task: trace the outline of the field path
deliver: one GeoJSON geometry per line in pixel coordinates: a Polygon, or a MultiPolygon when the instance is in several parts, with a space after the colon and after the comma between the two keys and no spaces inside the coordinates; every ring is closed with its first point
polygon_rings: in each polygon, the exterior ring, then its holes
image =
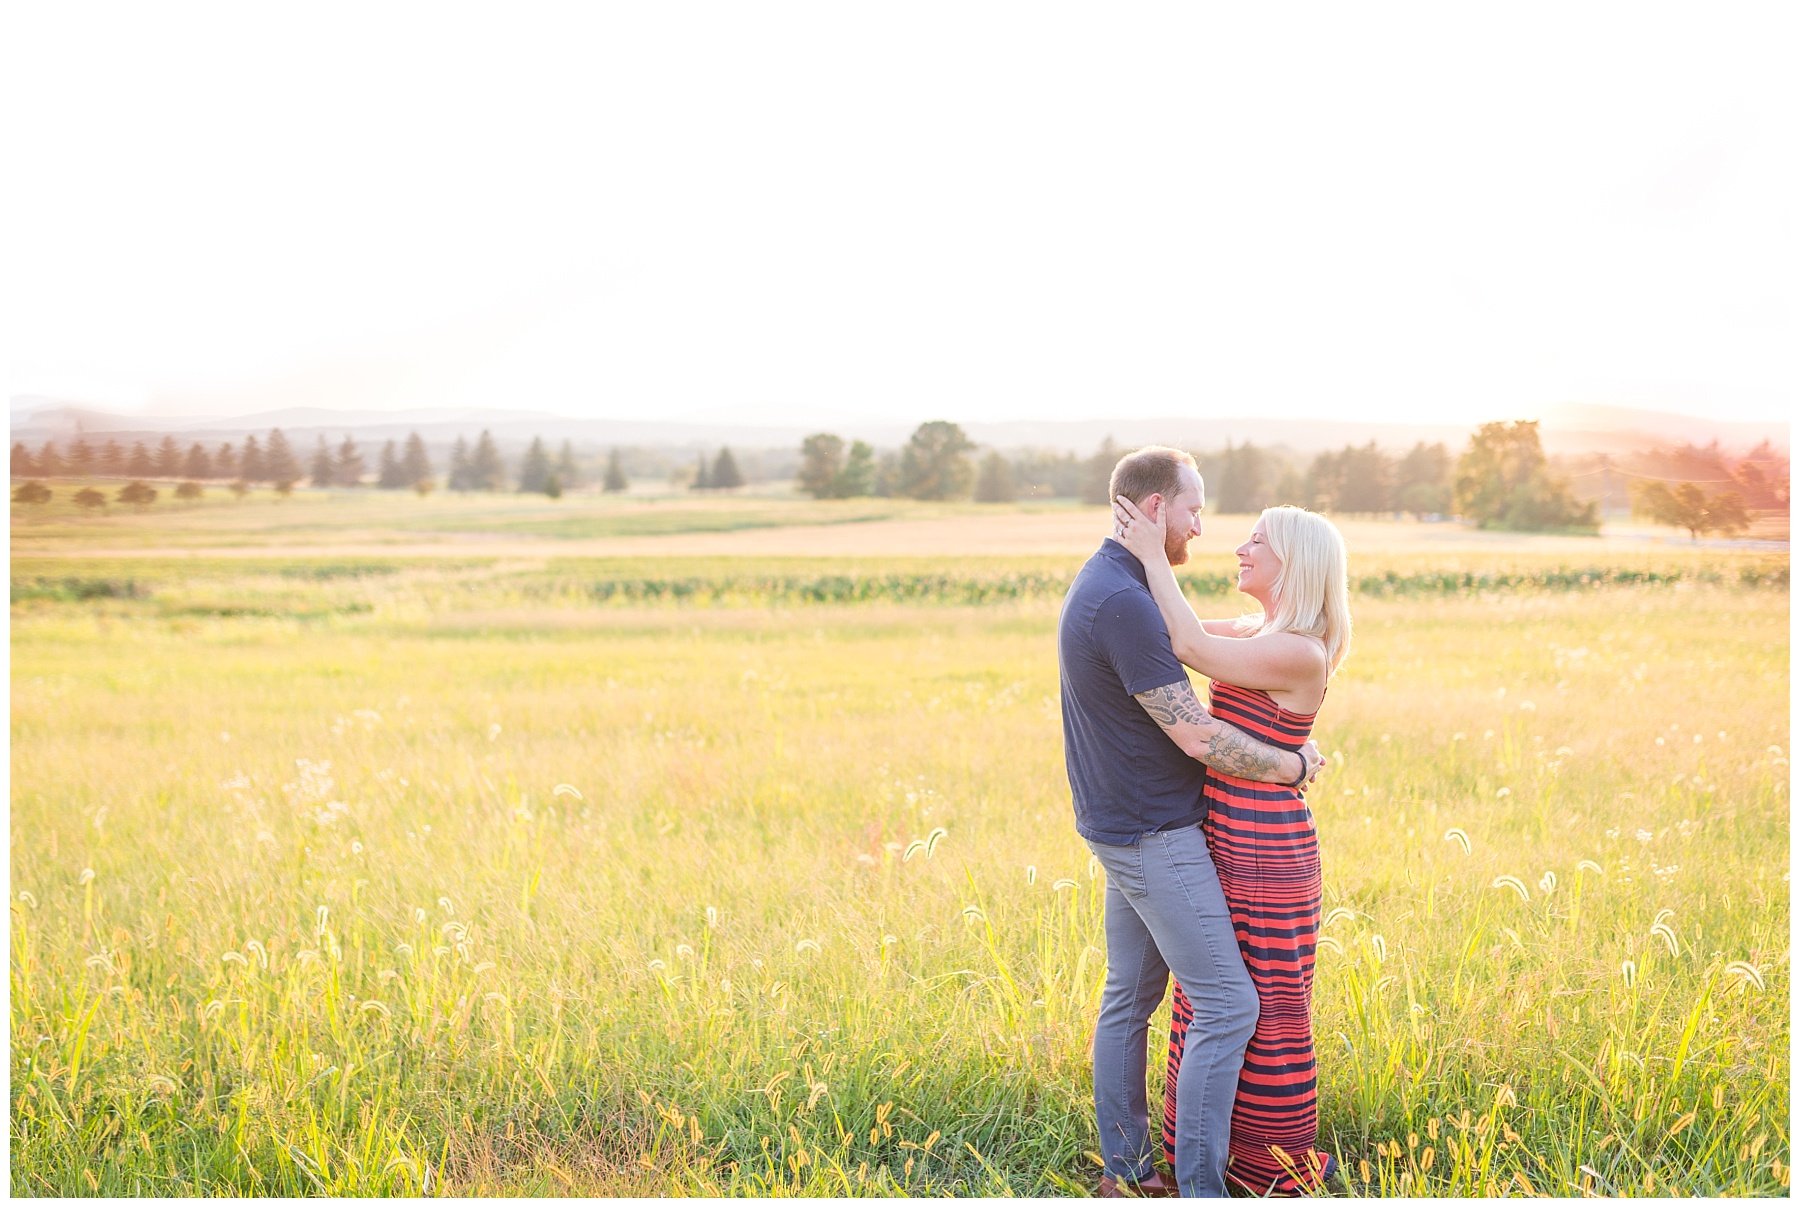
{"type": "MultiPolygon", "coordinates": [[[[118,559],[345,557],[382,558],[708,557],[991,556],[1080,556],[1091,552],[1109,529],[1109,516],[1098,508],[1038,513],[997,512],[990,518],[965,515],[634,536],[564,539],[484,533],[447,534],[437,539],[311,540],[311,534],[289,534],[280,539],[259,534],[235,544],[121,547],[85,546],[15,535],[12,555],[118,559]]],[[[1552,553],[1591,558],[1658,547],[1691,550],[1696,544],[1648,526],[1610,525],[1601,539],[1483,532],[1453,524],[1344,520],[1338,522],[1353,552],[1462,553],[1479,551],[1552,553]]],[[[1194,557],[1225,556],[1248,533],[1253,519],[1247,516],[1207,517],[1205,535],[1194,545],[1194,557]]],[[[1786,541],[1701,541],[1702,548],[1749,548],[1785,553],[1786,541]]]]}

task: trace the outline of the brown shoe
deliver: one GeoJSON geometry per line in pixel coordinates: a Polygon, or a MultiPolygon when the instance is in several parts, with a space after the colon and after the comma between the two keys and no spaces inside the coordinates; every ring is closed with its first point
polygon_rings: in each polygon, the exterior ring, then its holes
{"type": "Polygon", "coordinates": [[[1160,1171],[1153,1171],[1142,1181],[1119,1181],[1104,1173],[1099,1181],[1098,1198],[1165,1198],[1179,1196],[1178,1188],[1172,1179],[1166,1179],[1160,1171]]]}

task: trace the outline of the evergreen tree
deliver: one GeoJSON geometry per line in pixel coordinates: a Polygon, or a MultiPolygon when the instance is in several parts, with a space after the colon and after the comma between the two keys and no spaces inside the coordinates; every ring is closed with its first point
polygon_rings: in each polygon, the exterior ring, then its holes
{"type": "Polygon", "coordinates": [[[239,466],[239,476],[241,480],[251,484],[268,481],[267,460],[254,434],[246,437],[244,447],[239,466]]]}
{"type": "Polygon", "coordinates": [[[177,441],[172,435],[165,435],[159,444],[155,457],[155,472],[157,476],[167,479],[179,478],[182,469],[183,457],[177,441]]]}
{"type": "Polygon", "coordinates": [[[70,473],[79,476],[86,476],[92,473],[96,463],[96,451],[79,430],[70,450],[67,461],[67,467],[70,473]]]}
{"type": "Polygon", "coordinates": [[[629,482],[623,469],[620,451],[615,447],[610,453],[604,479],[603,490],[608,493],[623,493],[629,488],[629,482]]]}
{"type": "Polygon", "coordinates": [[[543,493],[551,472],[550,462],[541,438],[534,437],[521,462],[517,489],[521,493],[543,493]]]}
{"type": "Polygon", "coordinates": [[[99,469],[102,474],[115,477],[124,474],[127,461],[126,450],[115,440],[108,440],[101,451],[99,461],[99,469]]]}
{"type": "Polygon", "coordinates": [[[130,478],[141,480],[155,475],[155,464],[149,451],[142,441],[136,441],[133,445],[125,471],[130,478]]]}
{"type": "Polygon", "coordinates": [[[977,502],[1012,502],[1017,494],[1010,463],[1000,452],[992,451],[981,462],[973,496],[977,502]]]}
{"type": "Polygon", "coordinates": [[[335,468],[330,448],[326,439],[322,433],[317,436],[315,448],[311,458],[308,476],[314,488],[324,488],[333,485],[335,468]]]}
{"type": "Polygon", "coordinates": [[[453,445],[450,458],[448,485],[449,489],[461,492],[466,492],[473,489],[472,469],[466,439],[459,435],[453,445]]]}
{"type": "Polygon", "coordinates": [[[238,473],[238,454],[231,442],[223,442],[214,456],[214,472],[216,477],[223,480],[231,480],[236,478],[238,473]]]}
{"type": "Polygon", "coordinates": [[[384,443],[378,462],[377,485],[379,489],[389,490],[400,489],[408,485],[405,481],[403,467],[398,454],[396,443],[391,439],[384,443]]]}
{"type": "Polygon", "coordinates": [[[279,428],[270,430],[265,454],[266,476],[284,496],[302,476],[299,465],[285,436],[279,428]]]}
{"type": "Polygon", "coordinates": [[[413,487],[416,491],[423,483],[428,491],[433,480],[433,470],[424,441],[415,431],[407,437],[401,463],[401,473],[403,485],[413,487]]]}
{"type": "Polygon", "coordinates": [[[1234,446],[1228,441],[1223,460],[1221,481],[1218,491],[1218,512],[1233,514],[1258,513],[1271,502],[1268,461],[1264,452],[1252,443],[1234,446]]]}
{"type": "Polygon", "coordinates": [[[1302,506],[1306,496],[1305,479],[1291,464],[1285,466],[1282,474],[1275,487],[1274,500],[1276,504],[1285,505],[1302,506]]]}
{"type": "Polygon", "coordinates": [[[14,442],[11,451],[11,477],[31,477],[37,473],[36,463],[27,446],[22,442],[14,442]]]}
{"type": "Polygon", "coordinates": [[[62,475],[64,471],[61,457],[53,440],[44,444],[36,459],[37,473],[44,477],[56,477],[62,475]]]}
{"type": "Polygon", "coordinates": [[[338,485],[346,487],[359,487],[366,472],[366,462],[350,435],[347,433],[337,451],[335,463],[335,480],[338,485]]]}
{"type": "Polygon", "coordinates": [[[707,460],[705,455],[702,451],[698,457],[695,476],[690,485],[691,490],[710,490],[711,484],[707,460]]]}
{"type": "Polygon", "coordinates": [[[191,481],[211,478],[213,474],[213,460],[201,443],[195,442],[187,452],[184,463],[183,472],[185,478],[191,481]]]}
{"type": "Polygon", "coordinates": [[[725,490],[738,488],[744,484],[744,480],[728,447],[722,447],[720,452],[713,465],[710,482],[713,489],[725,490]]]}
{"type": "Polygon", "coordinates": [[[565,439],[560,452],[552,469],[563,489],[574,489],[581,484],[582,476],[576,460],[571,440],[565,439]]]}
{"type": "Polygon", "coordinates": [[[488,430],[483,429],[470,460],[472,481],[476,490],[499,491],[504,489],[505,483],[504,465],[496,445],[488,430]]]}

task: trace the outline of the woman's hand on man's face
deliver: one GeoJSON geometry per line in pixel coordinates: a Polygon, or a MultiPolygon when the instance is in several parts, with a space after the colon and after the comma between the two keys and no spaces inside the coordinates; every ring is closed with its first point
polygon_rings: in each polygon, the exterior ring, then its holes
{"type": "Polygon", "coordinates": [[[1165,540],[1165,508],[1159,508],[1155,519],[1151,519],[1131,500],[1123,496],[1117,496],[1113,503],[1115,522],[1113,537],[1146,564],[1156,559],[1167,560],[1165,540]]]}

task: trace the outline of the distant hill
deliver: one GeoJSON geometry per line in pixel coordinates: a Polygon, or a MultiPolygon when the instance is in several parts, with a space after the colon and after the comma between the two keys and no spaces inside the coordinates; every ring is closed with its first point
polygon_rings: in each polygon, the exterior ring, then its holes
{"type": "MultiPolygon", "coordinates": [[[[78,430],[122,440],[174,434],[212,440],[237,439],[280,426],[299,447],[309,447],[317,434],[340,438],[346,431],[365,443],[401,438],[415,430],[435,446],[486,428],[505,446],[522,445],[538,435],[555,444],[568,439],[584,449],[624,446],[687,449],[728,444],[736,448],[794,448],[806,435],[823,430],[889,448],[903,444],[913,425],[845,418],[835,423],[825,417],[804,426],[713,421],[587,419],[537,411],[490,409],[421,409],[391,412],[293,408],[234,416],[125,415],[42,397],[16,396],[10,402],[11,439],[36,444],[49,439],[66,440],[78,430]]],[[[1373,441],[1386,448],[1405,448],[1419,441],[1463,445],[1473,425],[1375,423],[1343,418],[1297,419],[1190,415],[1069,421],[970,422],[962,425],[974,441],[999,448],[1031,447],[1089,452],[1108,436],[1123,447],[1159,441],[1197,449],[1247,442],[1285,447],[1301,455],[1373,441]]],[[[1787,423],[1743,423],[1638,409],[1567,403],[1541,410],[1546,447],[1553,453],[1621,452],[1682,442],[1746,449],[1765,439],[1785,450],[1790,443],[1787,423]]]]}

